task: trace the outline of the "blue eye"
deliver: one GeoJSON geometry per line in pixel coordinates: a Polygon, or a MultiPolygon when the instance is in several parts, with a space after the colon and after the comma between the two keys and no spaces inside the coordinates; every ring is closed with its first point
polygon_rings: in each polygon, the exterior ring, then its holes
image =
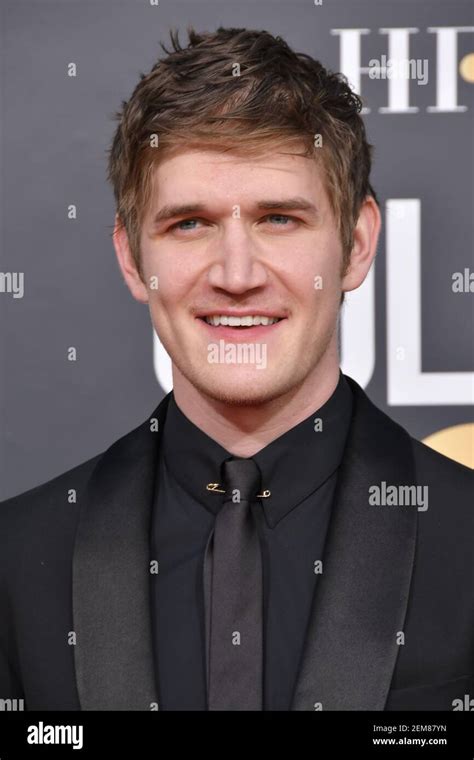
{"type": "Polygon", "coordinates": [[[286,222],[290,221],[292,218],[286,215],[276,214],[271,214],[273,215],[269,215],[265,218],[272,219],[283,220],[286,222]]]}
{"type": "Polygon", "coordinates": [[[187,225],[190,223],[194,223],[200,221],[196,219],[186,219],[178,222],[173,225],[170,229],[173,229],[178,228],[184,230],[189,229],[187,230],[194,229],[194,227],[181,227],[181,225],[187,225]]]}

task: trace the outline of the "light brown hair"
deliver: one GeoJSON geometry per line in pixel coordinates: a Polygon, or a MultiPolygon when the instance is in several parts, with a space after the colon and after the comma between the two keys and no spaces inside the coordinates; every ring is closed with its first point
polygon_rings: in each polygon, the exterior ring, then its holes
{"type": "Polygon", "coordinates": [[[378,201],[369,180],[372,146],[367,143],[364,124],[360,114],[362,103],[357,94],[353,93],[343,75],[329,71],[307,54],[295,53],[282,38],[263,31],[219,27],[214,33],[197,33],[191,26],[188,30],[189,44],[182,48],[177,31],[170,31],[172,51],[160,44],[167,57],[159,58],[148,74],[142,74],[130,98],[115,115],[118,124],[109,153],[108,178],[113,186],[119,223],[125,227],[134,259],[140,272],[140,231],[151,197],[154,170],[164,155],[173,149],[196,147],[256,155],[269,148],[285,150],[319,160],[324,171],[325,184],[338,227],[343,249],[343,269],[347,263],[352,248],[353,230],[363,201],[369,193],[378,201]],[[315,135],[321,135],[322,147],[315,147],[315,135]],[[158,147],[153,147],[152,136],[158,136],[158,147]]]}

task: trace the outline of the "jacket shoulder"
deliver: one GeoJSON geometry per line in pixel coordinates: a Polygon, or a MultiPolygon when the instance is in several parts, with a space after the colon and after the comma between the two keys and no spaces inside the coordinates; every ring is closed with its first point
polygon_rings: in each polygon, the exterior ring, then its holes
{"type": "Polygon", "coordinates": [[[0,502],[0,520],[9,521],[15,514],[24,513],[29,513],[42,505],[46,506],[50,503],[57,500],[58,495],[66,493],[70,489],[82,489],[87,483],[96,465],[104,454],[101,453],[43,483],[17,495],[0,502]]]}
{"type": "Polygon", "coordinates": [[[435,482],[440,481],[447,481],[448,484],[455,485],[461,488],[465,487],[468,491],[473,489],[474,485],[474,471],[468,467],[440,453],[418,440],[412,438],[412,445],[417,471],[435,482]]]}
{"type": "MultiPolygon", "coordinates": [[[[436,509],[429,509],[433,523],[437,523],[439,531],[442,523],[450,522],[452,531],[458,523],[458,533],[468,528],[473,529],[474,515],[474,471],[467,467],[441,454],[410,435],[409,431],[375,405],[356,381],[345,375],[353,392],[358,416],[359,442],[364,438],[377,443],[372,448],[373,456],[377,456],[379,450],[385,449],[385,453],[392,457],[397,455],[396,449],[390,450],[398,440],[398,452],[409,453],[414,469],[414,476],[419,487],[427,487],[430,504],[436,509]]],[[[423,523],[432,522],[425,517],[423,523]]]]}
{"type": "Polygon", "coordinates": [[[162,420],[170,395],[169,393],[154,411],[140,424],[113,442],[107,449],[76,466],[49,480],[44,483],[8,499],[0,502],[0,521],[7,527],[17,514],[25,518],[42,513],[44,517],[46,509],[66,503],[68,490],[75,489],[78,495],[85,489],[97,465],[107,456],[119,459],[121,455],[131,457],[139,455],[140,442],[144,440],[143,431],[149,429],[151,419],[158,417],[162,420]]]}
{"type": "Polygon", "coordinates": [[[425,487],[429,498],[430,507],[428,511],[419,522],[427,528],[434,531],[446,541],[456,541],[458,548],[463,542],[470,547],[474,530],[474,472],[469,468],[437,452],[419,441],[412,439],[412,447],[415,463],[417,485],[425,487]]]}

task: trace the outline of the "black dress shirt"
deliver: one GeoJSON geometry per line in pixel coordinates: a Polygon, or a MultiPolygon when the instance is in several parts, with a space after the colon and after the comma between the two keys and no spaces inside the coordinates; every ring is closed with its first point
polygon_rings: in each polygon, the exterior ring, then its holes
{"type": "MultiPolygon", "coordinates": [[[[308,417],[253,455],[262,473],[261,488],[271,490],[271,497],[259,500],[258,527],[263,553],[264,627],[264,710],[289,710],[301,655],[315,587],[321,568],[325,538],[330,517],[337,477],[352,414],[352,391],[341,372],[338,385],[327,402],[308,417]]],[[[164,426],[151,529],[151,558],[158,561],[158,573],[153,575],[151,596],[154,643],[160,710],[206,710],[205,615],[203,589],[203,566],[205,547],[217,513],[223,502],[224,495],[206,490],[206,484],[213,482],[222,483],[222,462],[233,455],[197,427],[180,411],[172,393],[164,426]]]]}

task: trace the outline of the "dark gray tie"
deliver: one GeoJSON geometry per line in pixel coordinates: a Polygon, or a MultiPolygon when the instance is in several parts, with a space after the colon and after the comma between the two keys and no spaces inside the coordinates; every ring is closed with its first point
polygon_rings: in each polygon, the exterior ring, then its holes
{"type": "Polygon", "coordinates": [[[262,563],[260,543],[250,504],[260,492],[260,471],[254,460],[235,457],[224,462],[224,481],[225,497],[206,547],[204,563],[204,586],[206,610],[208,701],[208,710],[262,710],[263,638],[263,588],[262,563]]]}

